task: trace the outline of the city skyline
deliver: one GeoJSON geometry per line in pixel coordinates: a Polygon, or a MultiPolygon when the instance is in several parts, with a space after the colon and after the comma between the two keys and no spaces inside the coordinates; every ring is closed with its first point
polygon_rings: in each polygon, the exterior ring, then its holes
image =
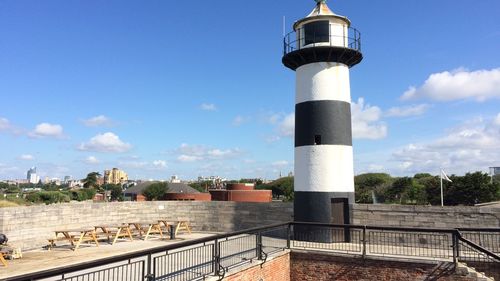
{"type": "MultiPolygon", "coordinates": [[[[26,170],[35,165],[40,176],[84,178],[87,173],[113,167],[125,170],[131,179],[167,179],[173,174],[185,179],[214,175],[230,178],[274,178],[293,170],[294,74],[281,65],[282,49],[283,15],[289,33],[292,23],[314,7],[314,1],[258,1],[249,2],[220,1],[216,3],[201,1],[191,2],[187,10],[184,3],[113,1],[102,4],[62,2],[4,1],[0,14],[0,24],[5,27],[0,52],[0,179],[26,178],[26,170]]],[[[500,166],[500,70],[498,50],[500,43],[500,24],[495,16],[500,4],[495,0],[471,1],[366,2],[341,0],[327,2],[335,13],[348,16],[352,23],[361,33],[363,64],[351,70],[351,84],[355,173],[386,172],[395,175],[410,175],[419,172],[438,174],[441,167],[450,175],[479,170],[487,172],[489,166],[500,166]]]]}

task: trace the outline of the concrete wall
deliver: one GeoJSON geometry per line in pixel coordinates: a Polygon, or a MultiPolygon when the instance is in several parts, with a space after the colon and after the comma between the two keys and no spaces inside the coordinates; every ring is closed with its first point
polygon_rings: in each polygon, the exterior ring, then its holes
{"type": "MultiPolygon", "coordinates": [[[[31,249],[47,245],[47,239],[54,235],[53,231],[59,229],[70,229],[92,227],[98,224],[114,224],[138,221],[153,221],[159,218],[165,218],[169,220],[175,220],[179,217],[186,217],[190,219],[194,231],[208,231],[227,232],[235,230],[293,220],[293,204],[277,202],[266,203],[230,202],[213,201],[209,202],[185,201],[160,201],[158,202],[127,202],[97,203],[87,202],[6,208],[0,209],[0,233],[5,233],[9,239],[9,243],[25,249],[31,249]]],[[[486,207],[443,207],[384,205],[353,205],[353,224],[363,224],[387,226],[428,227],[448,228],[463,227],[500,227],[500,208],[486,207]]]]}

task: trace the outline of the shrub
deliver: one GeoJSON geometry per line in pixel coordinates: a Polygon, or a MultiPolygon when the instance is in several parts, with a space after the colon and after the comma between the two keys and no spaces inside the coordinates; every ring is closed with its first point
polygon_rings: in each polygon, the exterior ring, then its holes
{"type": "Polygon", "coordinates": [[[64,202],[69,202],[71,198],[67,195],[61,192],[57,191],[40,191],[42,192],[31,193],[26,196],[26,199],[31,202],[36,203],[41,203],[50,204],[64,202]]]}

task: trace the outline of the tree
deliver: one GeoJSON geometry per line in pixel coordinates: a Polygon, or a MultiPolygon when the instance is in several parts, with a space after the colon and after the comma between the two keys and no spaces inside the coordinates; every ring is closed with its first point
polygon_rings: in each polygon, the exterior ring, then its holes
{"type": "Polygon", "coordinates": [[[92,172],[87,175],[87,177],[83,180],[84,184],[84,188],[96,188],[99,186],[98,183],[98,179],[101,175],[100,173],[96,172],[92,172]]]}
{"type": "Polygon", "coordinates": [[[105,185],[105,190],[109,190],[110,192],[111,201],[122,201],[124,200],[123,191],[122,187],[120,185],[112,184],[109,184],[105,185]]]}
{"type": "Polygon", "coordinates": [[[293,201],[294,199],[294,178],[292,177],[282,177],[270,183],[262,185],[259,185],[259,189],[264,189],[271,190],[274,198],[284,197],[284,201],[293,201]]]}
{"type": "Polygon", "coordinates": [[[165,195],[168,190],[168,183],[164,182],[157,182],[151,184],[144,189],[142,193],[146,198],[147,201],[159,200],[163,199],[165,195]]]}
{"type": "Polygon", "coordinates": [[[385,202],[385,192],[390,186],[393,180],[389,174],[383,173],[364,173],[354,177],[356,202],[359,203],[373,203],[374,196],[379,202],[385,202]]]}
{"type": "Polygon", "coordinates": [[[405,203],[403,200],[403,194],[413,187],[413,179],[409,177],[400,177],[402,178],[397,178],[392,184],[390,188],[386,191],[386,197],[390,203],[405,203]]]}
{"type": "Polygon", "coordinates": [[[210,180],[209,182],[194,182],[189,184],[189,186],[195,189],[200,192],[205,193],[206,193],[208,188],[211,184],[210,180]]]}
{"type": "Polygon", "coordinates": [[[468,173],[462,177],[452,176],[449,178],[453,181],[447,184],[447,188],[445,190],[444,202],[448,205],[473,205],[475,204],[493,201],[500,199],[500,183],[491,183],[491,179],[488,174],[480,172],[476,172],[474,173],[468,173]]]}

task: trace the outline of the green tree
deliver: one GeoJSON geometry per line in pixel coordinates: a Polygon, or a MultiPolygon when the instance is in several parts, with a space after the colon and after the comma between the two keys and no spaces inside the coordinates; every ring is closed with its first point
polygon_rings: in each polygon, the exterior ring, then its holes
{"type": "Polygon", "coordinates": [[[8,184],[4,182],[0,182],[0,190],[5,190],[9,188],[9,184],[8,184]]]}
{"type": "Polygon", "coordinates": [[[166,182],[157,182],[151,184],[144,189],[142,193],[146,198],[147,202],[148,201],[160,200],[163,199],[165,195],[168,190],[168,183],[166,182]]]}
{"type": "Polygon", "coordinates": [[[386,197],[387,200],[391,203],[398,203],[400,204],[405,203],[403,200],[404,195],[407,191],[413,187],[413,179],[409,177],[400,177],[402,178],[397,178],[392,184],[390,188],[387,189],[385,193],[386,197]]]}
{"type": "Polygon", "coordinates": [[[271,190],[274,198],[279,198],[283,197],[285,202],[286,201],[293,201],[294,197],[294,178],[292,177],[283,177],[267,184],[261,185],[258,186],[258,189],[264,189],[271,190]]]}
{"type": "Polygon", "coordinates": [[[440,205],[441,204],[440,185],[440,178],[437,176],[429,176],[427,177],[423,177],[419,178],[416,180],[420,185],[424,186],[424,190],[426,197],[426,204],[436,205],[440,205]]]}
{"type": "Polygon", "coordinates": [[[379,202],[385,202],[385,192],[391,184],[393,180],[389,174],[383,173],[366,173],[355,176],[354,180],[355,186],[355,194],[357,203],[373,203],[373,197],[374,195],[379,202]]]}
{"type": "Polygon", "coordinates": [[[206,181],[204,182],[194,182],[189,184],[189,186],[195,189],[200,192],[204,192],[203,193],[207,192],[207,190],[211,185],[212,184],[211,181],[206,181]]]}
{"type": "Polygon", "coordinates": [[[500,183],[491,183],[491,179],[488,174],[480,172],[476,172],[472,173],[468,173],[461,177],[457,176],[451,176],[452,183],[446,183],[444,200],[446,205],[471,205],[498,200],[500,199],[500,183]]]}
{"type": "Polygon", "coordinates": [[[100,173],[96,172],[92,172],[87,175],[87,177],[83,180],[84,184],[84,187],[87,188],[95,188],[99,187],[98,183],[98,179],[101,175],[100,173]]]}
{"type": "Polygon", "coordinates": [[[123,190],[121,186],[120,185],[112,184],[106,184],[104,188],[110,192],[111,201],[123,201],[124,199],[123,190]]]}

